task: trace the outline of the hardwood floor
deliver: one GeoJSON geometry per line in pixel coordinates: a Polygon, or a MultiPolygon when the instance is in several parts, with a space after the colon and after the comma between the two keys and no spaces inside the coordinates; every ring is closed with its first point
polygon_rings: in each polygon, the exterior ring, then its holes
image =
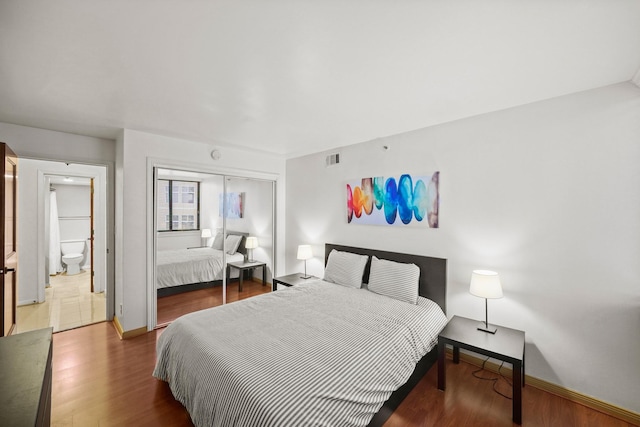
{"type": "MultiPolygon", "coordinates": [[[[433,366],[397,409],[385,424],[385,427],[428,426],[489,426],[493,427],[518,426],[512,422],[512,401],[493,391],[492,382],[475,378],[472,374],[478,367],[461,361],[457,366],[451,360],[447,360],[446,374],[447,381],[445,393],[437,389],[437,365],[433,366]]],[[[523,408],[523,427],[552,426],[567,427],[571,426],[590,427],[634,427],[628,423],[528,385],[523,388],[522,400],[523,408]]],[[[506,395],[511,396],[511,386],[500,378],[497,384],[497,390],[506,395]]],[[[492,378],[498,376],[492,372],[482,371],[481,376],[492,378]]]]}
{"type": "MultiPolygon", "coordinates": [[[[179,402],[174,399],[167,384],[152,377],[155,360],[155,344],[163,328],[129,340],[121,341],[111,323],[105,322],[54,334],[53,351],[52,426],[192,426],[189,415],[179,402]]],[[[437,371],[434,365],[387,422],[385,427],[412,426],[511,426],[511,401],[500,396],[492,390],[491,382],[474,378],[471,373],[476,367],[463,362],[456,366],[449,361],[447,367],[447,389],[445,393],[436,389],[437,371]]],[[[632,426],[627,423],[529,386],[523,389],[523,426],[632,426]]],[[[509,394],[510,387],[500,383],[499,390],[509,394]]]]}
{"type": "MultiPolygon", "coordinates": [[[[222,286],[215,286],[211,288],[157,298],[157,324],[160,325],[168,323],[185,314],[207,308],[218,306],[222,304],[222,286]]],[[[245,280],[243,283],[243,292],[238,292],[238,281],[231,281],[227,288],[227,301],[230,302],[264,293],[271,292],[271,284],[262,285],[262,281],[252,280],[245,280]]]]}

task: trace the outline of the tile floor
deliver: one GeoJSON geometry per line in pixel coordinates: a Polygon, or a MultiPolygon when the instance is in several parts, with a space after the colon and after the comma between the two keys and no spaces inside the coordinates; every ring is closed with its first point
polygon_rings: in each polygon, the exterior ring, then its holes
{"type": "Polygon", "coordinates": [[[83,270],[79,275],[68,276],[63,273],[50,277],[50,287],[45,289],[45,302],[17,307],[17,333],[52,326],[54,332],[66,330],[106,320],[106,298],[105,293],[94,294],[90,292],[90,272],[83,270]]]}

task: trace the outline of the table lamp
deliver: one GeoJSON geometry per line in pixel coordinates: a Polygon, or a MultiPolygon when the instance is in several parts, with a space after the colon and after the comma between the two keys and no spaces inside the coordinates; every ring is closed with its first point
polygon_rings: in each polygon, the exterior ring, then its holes
{"type": "Polygon", "coordinates": [[[254,262],[253,255],[253,249],[257,248],[258,246],[258,241],[257,237],[253,236],[250,236],[246,238],[245,246],[249,251],[248,258],[248,262],[254,262]]]}
{"type": "Polygon", "coordinates": [[[300,277],[303,279],[307,279],[313,276],[307,275],[307,271],[306,266],[307,260],[313,257],[311,245],[299,245],[298,248],[297,255],[297,259],[300,260],[304,260],[304,275],[300,277]]]}
{"type": "Polygon", "coordinates": [[[212,237],[212,233],[210,229],[205,229],[207,228],[203,229],[202,228],[201,235],[202,245],[203,247],[207,246],[207,239],[212,237]]]}
{"type": "Polygon", "coordinates": [[[495,334],[498,329],[488,324],[488,307],[487,298],[495,299],[503,297],[502,289],[498,273],[486,270],[474,270],[472,273],[469,292],[473,295],[478,297],[485,298],[485,321],[477,329],[488,333],[495,334]]]}

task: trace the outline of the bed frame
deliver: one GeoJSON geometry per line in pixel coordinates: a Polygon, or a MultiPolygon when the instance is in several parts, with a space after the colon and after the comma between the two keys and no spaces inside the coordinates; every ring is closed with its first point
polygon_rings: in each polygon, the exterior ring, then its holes
{"type": "MultiPolygon", "coordinates": [[[[446,277],[447,263],[446,259],[407,254],[332,244],[325,244],[325,266],[331,250],[335,250],[376,257],[396,262],[416,264],[420,269],[419,286],[419,295],[430,299],[437,303],[446,315],[446,277]]],[[[381,427],[399,405],[437,360],[437,345],[418,362],[414,371],[407,382],[393,393],[371,420],[368,427],[381,427]]],[[[363,276],[363,283],[368,283],[371,260],[369,257],[363,276]]]]}
{"type": "MultiPolygon", "coordinates": [[[[180,285],[157,289],[157,297],[163,297],[198,290],[210,288],[222,285],[223,280],[217,280],[213,281],[180,285]]],[[[246,242],[246,238],[250,234],[246,232],[228,231],[226,235],[240,235],[242,238],[239,246],[237,252],[246,255],[247,251],[245,246],[246,242]]]]}

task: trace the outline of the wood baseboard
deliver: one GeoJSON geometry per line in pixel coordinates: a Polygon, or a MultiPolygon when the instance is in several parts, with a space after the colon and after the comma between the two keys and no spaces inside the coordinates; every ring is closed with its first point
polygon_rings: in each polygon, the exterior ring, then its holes
{"type": "Polygon", "coordinates": [[[114,316],[112,324],[113,324],[116,331],[121,340],[124,339],[130,339],[144,334],[148,332],[146,327],[143,327],[128,331],[124,331],[117,317],[118,316],[114,316]]]}
{"type": "MultiPolygon", "coordinates": [[[[531,386],[558,396],[619,419],[632,424],[640,426],[640,414],[595,398],[541,379],[527,375],[525,375],[525,384],[531,386]]],[[[481,367],[485,359],[460,351],[460,359],[475,366],[481,367]]],[[[489,360],[485,365],[485,369],[497,373],[500,367],[500,365],[489,360]]],[[[508,378],[512,378],[512,370],[504,367],[499,372],[508,378]]],[[[452,360],[452,350],[447,347],[447,357],[452,360]]]]}

